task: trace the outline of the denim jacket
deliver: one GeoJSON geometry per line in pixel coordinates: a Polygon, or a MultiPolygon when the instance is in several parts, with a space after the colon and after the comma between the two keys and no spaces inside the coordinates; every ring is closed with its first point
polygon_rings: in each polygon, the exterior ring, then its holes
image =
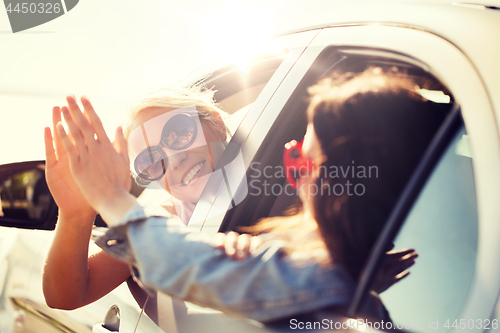
{"type": "Polygon", "coordinates": [[[296,260],[284,254],[282,241],[273,240],[262,245],[245,260],[239,261],[228,258],[224,252],[215,247],[210,236],[186,232],[168,223],[168,217],[150,216],[145,207],[133,206],[117,226],[111,228],[95,242],[109,254],[132,265],[132,274],[147,288],[154,289],[192,303],[264,322],[334,306],[346,306],[352,297],[353,289],[353,282],[343,267],[337,266],[326,268],[312,260],[296,260]]]}

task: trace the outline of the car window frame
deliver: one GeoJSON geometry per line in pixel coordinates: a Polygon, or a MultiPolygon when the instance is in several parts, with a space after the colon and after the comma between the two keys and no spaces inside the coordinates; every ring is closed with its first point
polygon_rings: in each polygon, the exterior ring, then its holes
{"type": "Polygon", "coordinates": [[[463,125],[463,121],[460,108],[456,103],[452,110],[438,130],[411,176],[388,218],[386,223],[373,247],[368,259],[362,271],[352,300],[347,313],[348,317],[356,317],[366,298],[369,294],[370,289],[374,282],[378,271],[382,264],[382,260],[387,248],[394,239],[402,226],[428,180],[441,158],[448,148],[450,143],[463,125]]]}

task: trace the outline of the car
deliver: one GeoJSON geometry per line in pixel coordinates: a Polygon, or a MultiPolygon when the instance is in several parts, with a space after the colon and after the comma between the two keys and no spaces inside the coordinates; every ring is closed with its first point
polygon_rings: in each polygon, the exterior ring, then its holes
{"type": "MultiPolygon", "coordinates": [[[[213,234],[253,225],[263,217],[280,215],[298,199],[295,192],[286,191],[285,176],[277,172],[281,167],[284,144],[292,139],[301,140],[306,129],[307,88],[330,73],[359,72],[371,67],[404,71],[419,84],[419,94],[439,105],[448,115],[432,141],[392,212],[364,267],[348,312],[326,321],[316,318],[306,321],[293,319],[279,330],[340,330],[346,322],[354,330],[393,330],[427,332],[500,330],[500,268],[497,264],[500,257],[500,141],[500,65],[497,58],[500,53],[500,8],[499,4],[478,1],[468,2],[353,1],[347,4],[339,1],[294,3],[299,8],[290,30],[270,40],[270,47],[245,64],[214,63],[193,73],[184,83],[188,84],[203,79],[205,85],[216,90],[215,98],[229,115],[229,126],[233,134],[229,147],[223,154],[194,211],[189,228],[194,232],[213,234]],[[397,248],[415,248],[420,256],[409,276],[382,294],[381,299],[391,315],[392,323],[371,322],[362,316],[362,308],[390,242],[397,248]]],[[[171,299],[163,295],[155,298],[156,313],[143,313],[125,284],[96,302],[74,311],[53,310],[46,305],[41,290],[41,275],[45,254],[52,240],[57,211],[44,179],[44,160],[0,165],[1,198],[3,211],[0,252],[0,305],[1,331],[48,332],[105,332],[118,329],[122,332],[144,332],[171,331],[177,328],[171,299]]],[[[244,331],[263,331],[277,329],[259,326],[190,305],[190,310],[199,314],[193,327],[200,331],[229,328],[244,331]]],[[[141,192],[140,187],[132,190],[144,202],[157,197],[158,190],[152,187],[141,192]]],[[[94,235],[102,234],[105,224],[98,220],[94,235]]]]}

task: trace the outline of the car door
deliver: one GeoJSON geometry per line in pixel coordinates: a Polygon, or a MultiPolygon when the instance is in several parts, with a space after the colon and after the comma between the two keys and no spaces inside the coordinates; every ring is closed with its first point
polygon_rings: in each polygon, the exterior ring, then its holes
{"type": "MultiPolygon", "coordinates": [[[[486,89],[479,74],[462,52],[446,41],[435,36],[423,36],[420,40],[415,36],[405,50],[426,63],[428,67],[449,89],[460,106],[463,119],[450,134],[437,160],[419,188],[412,199],[402,198],[401,206],[406,199],[407,211],[400,218],[400,227],[387,228],[382,236],[386,240],[377,244],[378,257],[374,254],[366,267],[365,280],[360,282],[357,297],[351,307],[350,316],[357,316],[362,306],[361,298],[366,296],[380,263],[382,246],[387,246],[392,240],[397,248],[415,248],[420,255],[409,277],[386,292],[381,297],[398,329],[417,331],[471,330],[477,332],[488,329],[498,329],[497,318],[493,315],[499,291],[499,273],[497,267],[492,267],[491,261],[498,257],[498,210],[495,206],[498,184],[498,136],[493,109],[486,89]],[[424,42],[428,50],[432,44],[432,53],[423,51],[424,42]]],[[[402,40],[399,45],[402,52],[405,44],[402,40]]]]}
{"type": "MultiPolygon", "coordinates": [[[[498,257],[498,210],[495,203],[498,197],[499,167],[498,132],[490,97],[482,79],[469,58],[451,43],[437,35],[415,30],[379,25],[350,29],[326,29],[311,43],[311,48],[320,46],[329,40],[335,40],[335,44],[360,46],[361,41],[369,47],[381,47],[413,58],[420,67],[437,77],[460,106],[460,116],[456,116],[454,129],[449,132],[428,174],[420,180],[421,184],[411,199],[405,199],[408,211],[401,217],[402,229],[385,230],[381,236],[386,242],[379,242],[373,251],[378,251],[367,264],[349,315],[353,317],[362,317],[362,301],[373,283],[381,257],[390,242],[394,241],[397,249],[410,247],[422,254],[413,268],[410,276],[380,296],[398,329],[414,331],[437,331],[466,329],[479,332],[485,329],[496,328],[492,318],[499,291],[500,276],[497,266],[490,263],[498,257]]],[[[371,326],[367,328],[384,329],[378,322],[378,327],[371,326]]]]}

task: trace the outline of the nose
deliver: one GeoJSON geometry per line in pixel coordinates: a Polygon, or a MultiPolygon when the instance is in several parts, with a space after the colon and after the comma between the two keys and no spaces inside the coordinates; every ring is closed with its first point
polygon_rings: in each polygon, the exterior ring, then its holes
{"type": "Polygon", "coordinates": [[[188,156],[188,153],[185,151],[180,151],[182,152],[177,152],[173,154],[171,152],[167,155],[168,163],[168,168],[173,171],[178,169],[177,168],[184,162],[188,156]]]}

